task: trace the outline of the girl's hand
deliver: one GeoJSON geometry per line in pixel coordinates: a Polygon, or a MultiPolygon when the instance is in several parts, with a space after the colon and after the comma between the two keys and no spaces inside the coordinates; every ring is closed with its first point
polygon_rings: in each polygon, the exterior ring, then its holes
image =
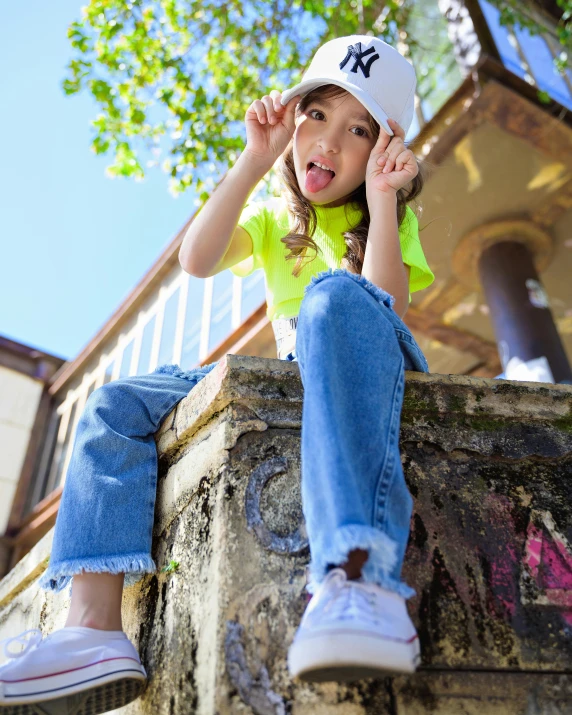
{"type": "Polygon", "coordinates": [[[286,106],[281,106],[281,92],[274,90],[269,95],[265,95],[261,100],[255,100],[248,109],[245,116],[245,121],[247,138],[246,153],[271,168],[277,159],[286,148],[293,134],[295,127],[295,108],[300,99],[299,95],[294,96],[286,106]]]}
{"type": "Polygon", "coordinates": [[[414,155],[404,144],[405,132],[396,121],[389,119],[390,128],[394,131],[394,136],[390,137],[386,132],[381,129],[379,138],[370,155],[366,170],[366,191],[368,198],[378,192],[396,192],[415,178],[419,171],[418,163],[414,155]]]}

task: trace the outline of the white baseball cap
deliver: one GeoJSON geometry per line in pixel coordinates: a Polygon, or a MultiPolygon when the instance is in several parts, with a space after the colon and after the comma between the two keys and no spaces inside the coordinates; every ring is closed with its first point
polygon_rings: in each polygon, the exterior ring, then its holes
{"type": "Polygon", "coordinates": [[[389,117],[395,120],[407,134],[413,119],[415,97],[416,77],[414,68],[398,51],[378,38],[365,35],[353,35],[334,39],[325,43],[316,52],[300,83],[282,93],[281,102],[284,106],[296,95],[304,96],[318,87],[329,84],[335,84],[345,89],[358,99],[389,135],[394,135],[387,121],[389,117]]]}

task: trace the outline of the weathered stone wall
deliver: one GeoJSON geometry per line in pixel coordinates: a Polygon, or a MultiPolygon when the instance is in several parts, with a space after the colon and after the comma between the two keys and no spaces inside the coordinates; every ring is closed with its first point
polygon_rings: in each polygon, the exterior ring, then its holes
{"type": "MultiPolygon", "coordinates": [[[[401,430],[402,462],[416,503],[404,577],[418,592],[409,605],[422,641],[423,667],[415,676],[365,681],[350,686],[333,683],[315,686],[289,680],[285,655],[306,603],[304,587],[308,551],[302,521],[299,485],[302,390],[296,363],[228,355],[171,414],[156,437],[161,458],[153,554],[160,570],[174,560],[180,564],[175,572],[150,575],[124,593],[125,628],[139,648],[151,679],[144,697],[123,709],[124,713],[226,715],[242,713],[260,715],[416,715],[424,712],[445,715],[551,715],[572,713],[572,518],[572,388],[436,375],[408,374],[401,430]]],[[[36,590],[35,581],[44,568],[52,537],[50,533],[0,584],[0,639],[40,624],[45,633],[63,624],[67,594],[52,596],[36,590]]]]}

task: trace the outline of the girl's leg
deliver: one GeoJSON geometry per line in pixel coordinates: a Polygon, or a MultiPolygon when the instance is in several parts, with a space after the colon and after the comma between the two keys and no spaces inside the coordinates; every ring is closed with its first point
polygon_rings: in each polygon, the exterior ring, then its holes
{"type": "Polygon", "coordinates": [[[321,274],[308,286],[299,315],[296,352],[304,389],[302,429],[302,500],[311,553],[309,590],[313,594],[287,657],[291,673],[309,680],[353,680],[389,672],[413,672],[419,660],[419,641],[404,602],[414,591],[401,581],[401,568],[408,538],[412,501],[404,480],[398,445],[405,368],[426,370],[426,361],[405,325],[391,309],[392,298],[365,279],[341,270],[321,274]]]}
{"type": "Polygon", "coordinates": [[[41,704],[58,699],[51,707],[60,713],[103,712],[123,706],[140,694],[146,675],[135,649],[121,629],[121,601],[124,573],[131,581],[156,568],[150,555],[157,476],[157,457],[154,435],[165,417],[216,364],[211,364],[186,373],[175,366],[167,366],[150,375],[119,380],[96,390],[89,399],[80,420],[57,520],[50,563],[40,585],[58,591],[74,577],[71,606],[66,627],[41,640],[40,631],[23,633],[27,652],[0,668],[0,707],[15,715],[25,703],[41,704]]]}
{"type": "Polygon", "coordinates": [[[73,576],[73,581],[71,602],[65,627],[85,627],[102,630],[117,631],[123,630],[122,624],[121,609],[124,580],[124,574],[96,573],[84,573],[73,576]]]}
{"type": "Polygon", "coordinates": [[[347,273],[339,272],[309,285],[300,311],[297,340],[297,354],[304,390],[302,433],[302,491],[305,517],[312,555],[310,591],[314,591],[331,567],[355,560],[364,561],[357,549],[368,554],[363,570],[363,579],[383,586],[407,598],[413,591],[399,580],[408,536],[412,502],[404,480],[398,448],[400,417],[404,385],[404,357],[397,336],[393,311],[347,273]]]}
{"type": "Polygon", "coordinates": [[[89,398],[79,422],[56,524],[50,564],[40,583],[42,587],[60,591],[74,575],[85,573],[126,574],[129,582],[156,568],[150,555],[157,479],[157,455],[154,435],[164,418],[215,365],[211,364],[188,373],[171,374],[155,372],[149,375],[129,377],[112,382],[96,390],[89,398]]]}

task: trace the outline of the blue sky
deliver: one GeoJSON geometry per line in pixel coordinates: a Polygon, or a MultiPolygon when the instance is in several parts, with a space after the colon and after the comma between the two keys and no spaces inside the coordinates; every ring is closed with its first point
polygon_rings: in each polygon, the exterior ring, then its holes
{"type": "Polygon", "coordinates": [[[58,0],[52,3],[32,0],[25,3],[5,3],[0,31],[0,86],[2,111],[0,115],[0,276],[0,334],[68,359],[74,358],[143,276],[193,211],[193,196],[189,193],[174,200],[167,190],[168,176],[155,169],[142,183],[105,177],[106,159],[90,152],[90,120],[96,116],[96,107],[87,95],[64,96],[61,84],[71,52],[66,33],[68,24],[80,16],[81,0],[58,0]]]}

